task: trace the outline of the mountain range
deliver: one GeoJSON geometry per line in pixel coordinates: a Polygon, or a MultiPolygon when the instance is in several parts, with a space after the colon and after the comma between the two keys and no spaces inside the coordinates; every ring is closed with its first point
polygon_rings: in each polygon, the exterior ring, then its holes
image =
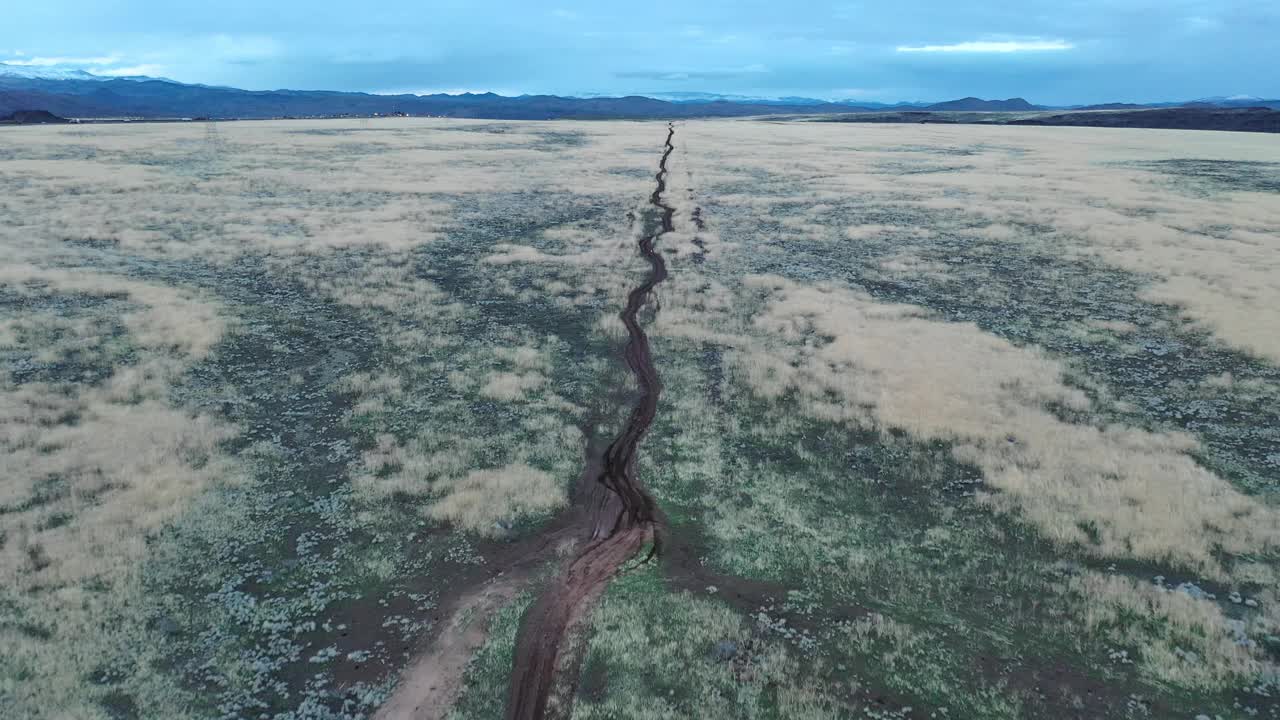
{"type": "MultiPolygon", "coordinates": [[[[27,110],[42,110],[61,117],[92,119],[121,118],[243,118],[361,116],[398,114],[501,119],[725,117],[753,115],[863,113],[901,110],[986,112],[1023,112],[1053,109],[1130,109],[1183,106],[1189,103],[1167,103],[1151,105],[1116,104],[1065,108],[1051,108],[1033,104],[1024,99],[988,100],[972,97],[940,103],[857,103],[796,97],[770,99],[697,93],[655,93],[656,97],[638,95],[621,97],[566,97],[550,95],[501,96],[492,93],[383,95],[353,92],[284,90],[258,91],[184,83],[145,76],[105,77],[74,69],[25,67],[0,63],[0,117],[27,110]]],[[[1194,107],[1269,107],[1280,110],[1280,100],[1234,97],[1201,99],[1188,104],[1194,107]]]]}

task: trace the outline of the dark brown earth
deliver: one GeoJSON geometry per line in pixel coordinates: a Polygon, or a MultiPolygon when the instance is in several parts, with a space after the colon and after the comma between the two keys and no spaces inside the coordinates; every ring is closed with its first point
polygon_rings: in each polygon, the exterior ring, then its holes
{"type": "Polygon", "coordinates": [[[674,207],[664,203],[668,159],[673,151],[674,126],[669,124],[664,149],[655,178],[656,186],[648,201],[659,213],[659,226],[639,239],[639,251],[650,264],[650,273],[628,294],[628,302],[620,316],[629,334],[622,354],[640,389],[625,427],[599,457],[595,488],[581,497],[586,509],[584,528],[589,538],[586,546],[525,613],[517,639],[506,717],[510,720],[539,720],[545,716],[565,638],[624,564],[639,554],[647,542],[653,542],[652,555],[660,551],[661,541],[654,501],[636,475],[636,449],[654,420],[662,388],[647,337],[636,316],[654,288],[668,277],[665,261],[654,247],[662,235],[674,230],[674,207]]]}
{"type": "MultiPolygon", "coordinates": [[[[393,695],[378,710],[373,720],[444,720],[463,687],[466,667],[486,640],[494,613],[530,586],[545,567],[558,565],[557,559],[570,555],[585,542],[583,528],[592,527],[601,495],[606,492],[598,480],[603,466],[604,444],[590,437],[596,422],[589,420],[582,429],[588,438],[583,470],[573,487],[572,504],[539,533],[516,541],[476,539],[477,549],[488,561],[481,566],[466,566],[463,571],[440,575],[445,569],[435,565],[420,580],[421,587],[447,586],[431,616],[431,629],[415,642],[412,654],[416,658],[403,672],[393,695]]],[[[358,605],[337,619],[350,628],[339,637],[338,646],[343,653],[377,644],[398,645],[395,633],[388,630],[381,621],[386,614],[358,605]]],[[[340,687],[350,687],[359,681],[376,682],[389,671],[389,664],[372,662],[360,667],[344,667],[335,675],[340,687]]],[[[396,608],[402,614],[412,614],[412,607],[396,608]]],[[[409,658],[411,647],[403,646],[403,657],[409,658]]]]}

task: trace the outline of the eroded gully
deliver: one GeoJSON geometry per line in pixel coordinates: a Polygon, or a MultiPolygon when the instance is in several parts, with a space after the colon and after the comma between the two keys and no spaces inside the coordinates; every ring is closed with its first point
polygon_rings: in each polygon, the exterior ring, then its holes
{"type": "Polygon", "coordinates": [[[587,544],[526,612],[517,637],[506,716],[510,720],[541,720],[546,714],[567,637],[622,566],[640,553],[646,543],[653,542],[653,554],[662,547],[655,504],[636,474],[636,449],[654,420],[662,387],[652,356],[649,341],[637,317],[648,296],[668,275],[665,262],[654,246],[664,234],[674,230],[674,207],[664,202],[669,159],[673,151],[674,125],[670,124],[649,204],[659,213],[659,224],[640,238],[638,248],[651,267],[645,278],[629,292],[626,305],[620,316],[629,336],[622,354],[639,388],[625,427],[603,452],[594,457],[584,478],[595,478],[582,494],[584,530],[589,532],[587,544]]]}

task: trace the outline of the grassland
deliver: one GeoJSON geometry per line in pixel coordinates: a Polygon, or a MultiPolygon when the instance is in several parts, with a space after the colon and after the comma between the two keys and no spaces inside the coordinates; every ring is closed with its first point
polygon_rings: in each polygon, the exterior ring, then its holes
{"type": "MultiPolygon", "coordinates": [[[[665,390],[636,469],[665,516],[664,556],[627,566],[585,621],[561,669],[554,707],[571,718],[1280,718],[1280,169],[1280,151],[1262,135],[1173,131],[773,123],[745,120],[678,123],[663,201],[675,208],[675,230],[660,237],[670,275],[641,313],[665,390]]],[[[19,718],[322,718],[411,716],[420,656],[442,690],[415,716],[487,719],[502,715],[520,614],[580,539],[571,520],[586,454],[622,426],[633,385],[619,357],[625,297],[648,270],[634,246],[655,220],[648,202],[667,125],[659,124],[391,120],[12,128],[0,139],[0,604],[0,716],[19,718]]]]}

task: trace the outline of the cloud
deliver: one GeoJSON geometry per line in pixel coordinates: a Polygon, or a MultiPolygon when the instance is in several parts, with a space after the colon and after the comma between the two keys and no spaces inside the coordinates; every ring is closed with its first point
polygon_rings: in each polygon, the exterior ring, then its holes
{"type": "Polygon", "coordinates": [[[156,75],[165,68],[160,64],[140,63],[135,59],[128,60],[117,54],[106,56],[41,56],[27,57],[23,53],[15,51],[16,58],[0,58],[0,63],[15,66],[30,67],[86,70],[95,75],[106,77],[120,77],[150,75],[156,75]],[[132,65],[123,65],[131,61],[132,65]]]}
{"type": "Polygon", "coordinates": [[[282,46],[275,38],[265,35],[239,35],[217,34],[209,38],[209,43],[215,56],[222,59],[231,61],[244,60],[261,60],[275,58],[282,54],[282,46]]]}
{"type": "Polygon", "coordinates": [[[835,100],[843,100],[859,98],[870,98],[887,96],[885,95],[889,92],[884,89],[860,88],[840,88],[832,90],[829,94],[829,98],[835,100]]]}
{"type": "Polygon", "coordinates": [[[164,66],[153,64],[141,64],[132,66],[104,69],[95,69],[94,74],[102,76],[113,77],[145,76],[152,76],[157,75],[163,71],[164,66]]]}
{"type": "Polygon", "coordinates": [[[1070,50],[1076,48],[1074,44],[1064,40],[1026,39],[1027,40],[972,41],[941,45],[897,46],[896,52],[921,53],[1010,53],[1070,50]]]}
{"type": "Polygon", "coordinates": [[[1221,29],[1222,25],[1221,21],[1216,18],[1201,16],[1191,16],[1184,19],[1184,25],[1188,31],[1194,33],[1215,31],[1221,29]]]}
{"type": "Polygon", "coordinates": [[[614,72],[615,77],[625,79],[665,80],[692,80],[715,81],[764,75],[772,73],[768,67],[759,63],[755,63],[738,68],[709,70],[631,71],[614,72]]]}
{"type": "Polygon", "coordinates": [[[120,56],[98,57],[37,57],[23,58],[22,53],[18,52],[19,58],[3,60],[4,64],[32,67],[47,67],[64,65],[73,66],[97,66],[112,65],[120,62],[120,56]]]}

